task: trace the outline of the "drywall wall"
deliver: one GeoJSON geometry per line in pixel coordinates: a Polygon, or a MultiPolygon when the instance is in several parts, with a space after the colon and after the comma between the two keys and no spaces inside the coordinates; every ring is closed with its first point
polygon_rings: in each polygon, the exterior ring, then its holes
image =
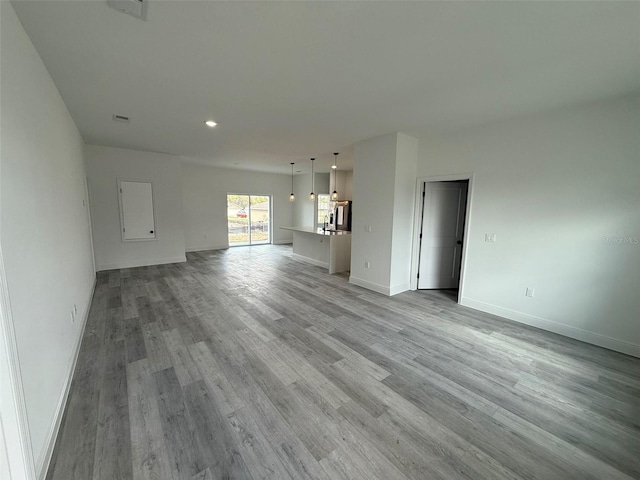
{"type": "MultiPolygon", "coordinates": [[[[293,209],[293,221],[292,226],[298,226],[313,227],[317,225],[317,198],[315,202],[308,200],[311,192],[311,174],[297,174],[294,179],[294,191],[296,198],[292,205],[293,209]]],[[[328,173],[314,173],[315,182],[313,186],[316,194],[330,194],[330,181],[328,173]]]]}
{"type": "Polygon", "coordinates": [[[314,224],[314,203],[309,200],[308,197],[311,190],[311,174],[299,174],[294,177],[294,186],[295,200],[292,204],[292,226],[305,226],[312,227],[314,224]]]}
{"type": "Polygon", "coordinates": [[[181,166],[179,157],[165,154],[99,146],[86,145],[84,150],[91,205],[94,247],[97,271],[105,270],[185,261],[185,244],[182,219],[181,166]],[[118,179],[123,180],[151,181],[156,225],[156,240],[122,242],[118,190],[118,179]]]}
{"type": "Polygon", "coordinates": [[[411,258],[413,230],[418,139],[401,133],[393,133],[360,142],[354,146],[353,199],[352,249],[350,282],[389,295],[394,295],[410,288],[411,258]]]}
{"type": "Polygon", "coordinates": [[[341,200],[353,200],[353,171],[348,171],[344,172],[338,172],[338,185],[341,186],[341,180],[344,187],[342,191],[339,190],[339,196],[341,200]]]}
{"type": "MultiPolygon", "coordinates": [[[[227,209],[226,194],[237,194],[271,195],[273,211],[272,242],[277,244],[292,243],[292,232],[279,228],[283,226],[291,226],[293,222],[292,213],[293,208],[289,198],[291,187],[290,175],[273,174],[254,172],[184,163],[181,168],[183,220],[187,251],[228,248],[227,209]]],[[[302,201],[296,190],[296,202],[302,201]]]]}
{"type": "Polygon", "coordinates": [[[640,295],[640,268],[640,108],[637,95],[540,114],[474,129],[440,138],[425,135],[420,138],[418,177],[474,172],[470,222],[466,240],[467,256],[462,304],[630,354],[640,355],[640,295]],[[484,233],[496,233],[496,243],[484,242],[484,233]],[[525,297],[526,287],[534,289],[534,298],[525,297]]]}
{"type": "Polygon", "coordinates": [[[338,192],[339,200],[352,200],[353,180],[353,171],[342,171],[338,170],[335,174],[335,181],[333,172],[330,173],[329,191],[333,192],[335,188],[338,192]]]}
{"type": "Polygon", "coordinates": [[[389,286],[391,295],[397,293],[408,290],[410,286],[411,263],[412,259],[413,233],[416,175],[418,152],[418,139],[411,136],[400,133],[397,136],[397,143],[395,164],[392,238],[391,263],[389,286]]]}
{"type": "MultiPolygon", "coordinates": [[[[1,121],[1,186],[0,203],[1,213],[0,234],[10,305],[9,311],[13,323],[35,469],[39,473],[46,468],[71,375],[95,278],[91,250],[81,137],[40,57],[26,34],[9,2],[0,2],[1,31],[0,56],[2,74],[0,115],[1,121]],[[79,310],[72,323],[72,309],[75,304],[79,310]]],[[[7,445],[19,441],[14,438],[6,438],[7,445]]]]}

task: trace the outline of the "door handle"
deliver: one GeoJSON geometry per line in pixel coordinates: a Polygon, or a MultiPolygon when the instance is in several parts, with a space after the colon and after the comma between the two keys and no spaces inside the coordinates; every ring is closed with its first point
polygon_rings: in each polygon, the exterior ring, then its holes
{"type": "Polygon", "coordinates": [[[150,234],[153,234],[154,232],[154,230],[150,230],[150,234]]]}
{"type": "Polygon", "coordinates": [[[459,245],[463,244],[462,243],[462,241],[457,241],[456,243],[459,245]]]}

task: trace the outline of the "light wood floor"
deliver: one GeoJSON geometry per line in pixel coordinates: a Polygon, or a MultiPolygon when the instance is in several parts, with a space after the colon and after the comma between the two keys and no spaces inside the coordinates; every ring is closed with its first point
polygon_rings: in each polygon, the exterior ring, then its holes
{"type": "Polygon", "coordinates": [[[262,246],[189,254],[187,263],[100,273],[70,395],[48,478],[57,480],[120,479],[385,479],[640,479],[640,360],[457,306],[450,295],[434,292],[409,292],[389,298],[349,284],[345,276],[329,276],[320,268],[295,262],[289,246],[262,246]]]}

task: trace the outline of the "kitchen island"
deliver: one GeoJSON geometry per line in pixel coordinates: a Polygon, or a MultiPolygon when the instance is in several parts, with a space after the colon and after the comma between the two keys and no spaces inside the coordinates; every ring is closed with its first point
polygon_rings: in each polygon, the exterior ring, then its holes
{"type": "Polygon", "coordinates": [[[322,228],[302,227],[280,227],[293,232],[293,258],[329,269],[330,274],[342,272],[350,270],[351,252],[351,232],[340,230],[328,230],[324,231],[322,228]]]}

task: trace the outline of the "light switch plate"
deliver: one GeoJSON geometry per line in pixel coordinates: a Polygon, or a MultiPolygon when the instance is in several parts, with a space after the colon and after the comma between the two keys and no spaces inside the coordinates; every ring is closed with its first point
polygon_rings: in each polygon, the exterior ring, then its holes
{"type": "Polygon", "coordinates": [[[496,242],[496,234],[494,233],[485,233],[485,242],[489,242],[494,243],[496,242]]]}

